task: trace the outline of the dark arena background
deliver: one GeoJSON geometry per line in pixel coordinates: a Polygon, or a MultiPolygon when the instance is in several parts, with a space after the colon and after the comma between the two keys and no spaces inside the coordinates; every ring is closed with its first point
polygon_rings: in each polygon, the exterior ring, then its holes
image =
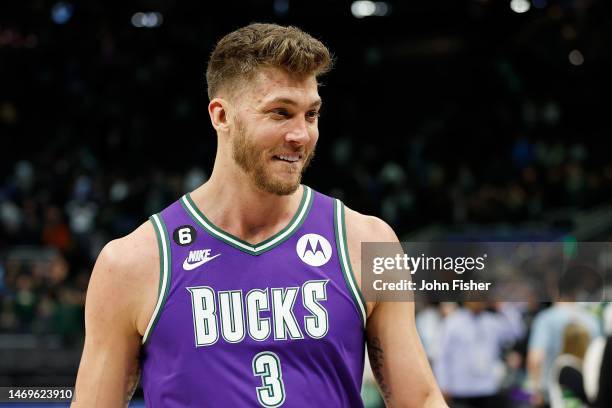
{"type": "MultiPolygon", "coordinates": [[[[342,199],[350,208],[385,219],[403,241],[449,240],[539,240],[610,241],[612,237],[612,187],[610,77],[612,70],[612,2],[600,0],[436,0],[432,1],[256,0],[218,2],[146,0],[124,2],[23,0],[0,3],[0,386],[74,386],[83,343],[85,294],[94,261],[105,243],[128,233],[142,222],[206,180],[212,168],[217,139],[208,118],[205,72],[208,55],[221,35],[253,21],[298,26],[324,42],[336,56],[336,68],[322,79],[321,95],[324,101],[316,156],[303,181],[316,190],[342,199]]],[[[551,305],[538,303],[522,313],[527,329],[521,338],[499,350],[504,374],[498,391],[509,407],[530,407],[526,357],[531,318],[551,305]]],[[[368,373],[362,391],[368,407],[382,404],[368,373]]],[[[431,311],[462,305],[418,305],[417,312],[431,311]]],[[[605,303],[588,306],[600,322],[605,303]]],[[[138,390],[131,405],[142,406],[142,392],[138,390]]],[[[421,333],[427,350],[431,337],[421,333]]]]}

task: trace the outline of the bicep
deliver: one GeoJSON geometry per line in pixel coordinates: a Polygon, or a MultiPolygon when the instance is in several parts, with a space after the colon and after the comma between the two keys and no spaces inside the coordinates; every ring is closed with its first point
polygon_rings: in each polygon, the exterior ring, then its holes
{"type": "MultiPolygon", "coordinates": [[[[366,326],[369,358],[373,372],[388,406],[401,407],[411,406],[418,407],[434,407],[445,406],[423,349],[415,327],[413,302],[378,302],[368,302],[369,311],[366,326]]],[[[395,254],[402,250],[395,232],[383,220],[361,215],[351,210],[347,210],[347,230],[349,249],[352,265],[358,265],[360,257],[354,255],[363,242],[395,243],[395,254]]],[[[359,282],[364,271],[357,267],[359,282]]]]}
{"type": "Polygon", "coordinates": [[[390,406],[423,406],[423,402],[432,396],[430,394],[439,392],[416,330],[414,322],[414,304],[410,302],[381,302],[376,307],[368,321],[367,328],[368,352],[372,369],[386,401],[390,406]]]}
{"type": "Polygon", "coordinates": [[[137,382],[138,362],[138,355],[140,347],[140,337],[134,325],[133,305],[122,284],[126,277],[122,266],[112,259],[117,255],[107,246],[101,254],[94,268],[88,289],[85,311],[85,320],[86,332],[84,348],[77,377],[74,406],[126,406],[132,383],[137,382]]]}

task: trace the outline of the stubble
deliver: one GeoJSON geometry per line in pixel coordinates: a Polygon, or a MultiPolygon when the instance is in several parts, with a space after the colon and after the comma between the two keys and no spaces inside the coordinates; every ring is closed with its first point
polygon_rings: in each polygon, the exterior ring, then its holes
{"type": "Polygon", "coordinates": [[[305,158],[304,165],[294,181],[286,180],[274,175],[270,169],[266,166],[267,160],[266,151],[256,146],[248,135],[244,125],[239,119],[236,119],[236,131],[232,138],[232,156],[235,162],[246,174],[250,176],[253,182],[257,187],[266,192],[277,195],[289,195],[295,192],[299,188],[303,174],[314,157],[314,149],[310,152],[303,152],[307,157],[305,158]]]}

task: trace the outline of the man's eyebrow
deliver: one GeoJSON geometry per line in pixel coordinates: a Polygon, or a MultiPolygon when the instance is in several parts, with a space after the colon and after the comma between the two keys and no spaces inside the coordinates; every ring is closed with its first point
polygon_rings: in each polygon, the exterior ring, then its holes
{"type": "MultiPolygon", "coordinates": [[[[266,104],[277,103],[281,103],[294,106],[296,106],[299,104],[294,100],[289,98],[281,97],[277,97],[267,102],[266,104]]],[[[320,107],[322,104],[322,99],[318,98],[310,104],[310,107],[320,107]]]]}

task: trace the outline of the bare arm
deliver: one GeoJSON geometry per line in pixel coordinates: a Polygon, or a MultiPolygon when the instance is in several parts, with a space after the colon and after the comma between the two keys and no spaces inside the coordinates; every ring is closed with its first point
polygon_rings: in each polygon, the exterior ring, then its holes
{"type": "Polygon", "coordinates": [[[414,323],[414,304],[410,302],[382,302],[377,305],[367,322],[368,352],[373,371],[388,407],[445,407],[446,405],[436,383],[418,337],[414,323]]]}
{"type": "Polygon", "coordinates": [[[544,385],[540,383],[542,368],[543,368],[544,354],[541,350],[529,350],[527,356],[527,365],[528,377],[532,392],[532,403],[536,406],[543,405],[544,402],[542,392],[544,385]]]}
{"type": "Polygon", "coordinates": [[[532,328],[529,340],[526,364],[529,382],[532,393],[532,404],[536,406],[540,406],[544,404],[543,394],[546,384],[542,384],[542,372],[544,368],[545,352],[547,344],[549,343],[551,330],[547,326],[542,314],[537,315],[532,324],[532,328]]]}
{"type": "Polygon", "coordinates": [[[131,398],[138,383],[139,375],[139,356],[141,337],[138,329],[139,323],[139,312],[142,307],[139,296],[145,286],[137,274],[138,267],[133,264],[134,254],[140,254],[138,242],[131,236],[114,241],[106,245],[98,258],[89,283],[85,311],[85,320],[86,334],[84,347],[77,378],[73,407],[115,407],[126,406],[131,398]]]}
{"type": "MultiPolygon", "coordinates": [[[[447,407],[433,375],[416,330],[414,306],[414,302],[379,302],[375,303],[368,303],[368,317],[366,327],[368,350],[371,366],[387,406],[392,407],[447,407]]],[[[396,235],[386,223],[374,217],[366,217],[347,209],[347,230],[351,263],[359,281],[361,277],[360,258],[360,242],[398,242],[396,235]]]]}

